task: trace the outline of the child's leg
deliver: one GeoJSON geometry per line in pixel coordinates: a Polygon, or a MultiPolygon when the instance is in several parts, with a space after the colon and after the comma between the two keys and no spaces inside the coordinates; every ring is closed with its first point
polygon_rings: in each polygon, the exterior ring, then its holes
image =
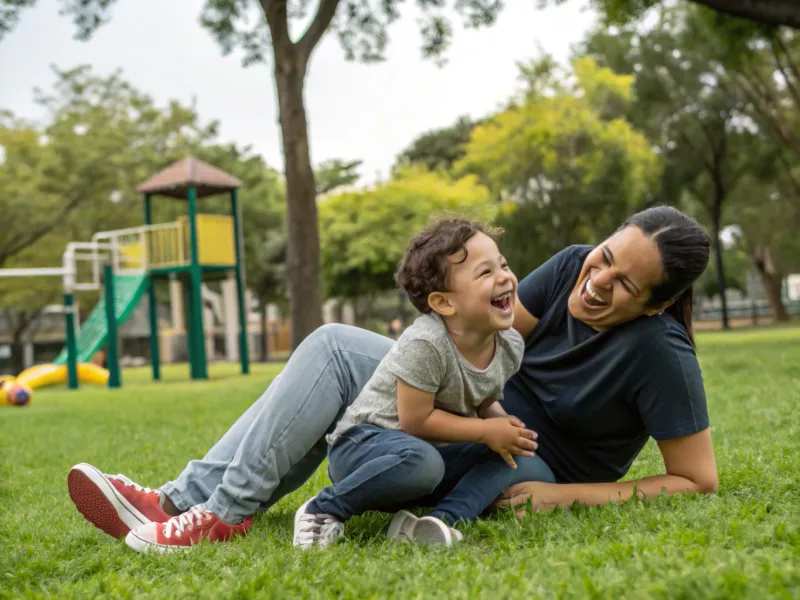
{"type": "Polygon", "coordinates": [[[468,521],[477,517],[509,486],[526,481],[536,481],[555,482],[555,477],[545,462],[536,455],[532,457],[514,456],[518,469],[513,469],[506,464],[499,455],[483,444],[456,444],[439,448],[445,463],[445,478],[431,496],[439,499],[429,515],[439,518],[452,525],[460,521],[468,521]]]}
{"type": "Polygon", "coordinates": [[[426,442],[399,431],[387,430],[369,425],[359,425],[348,430],[331,448],[329,454],[329,472],[334,484],[322,490],[308,505],[306,511],[312,514],[328,514],[341,521],[369,510],[376,510],[391,504],[408,502],[431,493],[439,484],[444,476],[445,468],[444,462],[437,449],[426,442]]]}

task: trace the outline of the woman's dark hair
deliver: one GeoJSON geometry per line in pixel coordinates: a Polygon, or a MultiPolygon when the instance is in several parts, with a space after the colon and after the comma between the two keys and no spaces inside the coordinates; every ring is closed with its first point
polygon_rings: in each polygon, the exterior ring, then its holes
{"type": "Polygon", "coordinates": [[[686,330],[693,345],[694,343],[692,318],[693,304],[693,284],[705,270],[708,264],[710,251],[710,242],[708,234],[696,221],[674,208],[667,206],[657,206],[634,214],[623,224],[622,228],[633,226],[638,228],[654,241],[659,251],[664,271],[664,279],[651,290],[650,306],[658,306],[674,298],[675,302],[666,309],[686,330]]]}

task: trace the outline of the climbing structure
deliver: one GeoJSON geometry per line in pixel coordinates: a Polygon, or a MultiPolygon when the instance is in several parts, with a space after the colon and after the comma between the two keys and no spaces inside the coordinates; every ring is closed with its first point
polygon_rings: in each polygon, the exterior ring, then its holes
{"type": "Polygon", "coordinates": [[[157,333],[155,283],[157,279],[177,278],[184,282],[188,298],[187,336],[191,378],[196,379],[207,379],[207,360],[205,347],[201,288],[203,281],[232,275],[236,282],[239,323],[239,357],[243,374],[250,372],[246,322],[245,293],[243,277],[243,248],[242,225],[238,194],[241,182],[232,176],[193,157],[188,157],[157,173],[136,189],[144,195],[145,225],[138,238],[128,243],[120,253],[129,262],[140,267],[154,281],[149,290],[150,318],[150,343],[154,378],[158,379],[158,337],[157,333]],[[187,214],[176,222],[163,224],[153,224],[153,199],[156,195],[187,201],[187,214]],[[226,193],[230,198],[230,215],[202,214],[198,212],[198,199],[226,193]]]}
{"type": "Polygon", "coordinates": [[[208,378],[201,287],[204,281],[228,277],[235,279],[239,320],[238,353],[243,375],[249,372],[249,360],[243,275],[242,225],[237,192],[241,181],[193,157],[188,157],[158,173],[137,188],[144,196],[144,226],[96,233],[90,242],[73,242],[68,245],[61,269],[40,269],[35,273],[14,272],[7,275],[62,275],[64,279],[67,344],[54,363],[67,365],[69,388],[78,388],[78,364],[89,361],[97,350],[106,346],[110,388],[120,386],[120,377],[117,350],[117,328],[131,316],[144,294],[148,293],[151,356],[153,379],[160,380],[160,367],[156,291],[159,280],[179,280],[186,294],[187,322],[187,346],[192,380],[208,378]],[[186,200],[187,213],[171,223],[153,223],[153,198],[157,196],[186,200]],[[75,323],[73,291],[98,290],[103,287],[104,295],[85,322],[77,330],[75,323]],[[198,211],[198,199],[222,193],[230,195],[230,215],[204,214],[198,211]],[[88,281],[85,269],[79,274],[79,260],[90,261],[88,281]]]}

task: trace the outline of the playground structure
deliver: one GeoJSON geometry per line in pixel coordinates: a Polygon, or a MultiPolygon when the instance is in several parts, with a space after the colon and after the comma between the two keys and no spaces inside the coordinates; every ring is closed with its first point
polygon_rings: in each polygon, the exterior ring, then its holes
{"type": "Polygon", "coordinates": [[[52,365],[38,365],[13,378],[6,378],[0,385],[0,392],[16,384],[32,389],[66,380],[70,389],[77,389],[80,381],[121,386],[117,330],[133,313],[144,294],[148,295],[150,336],[149,341],[153,380],[160,380],[156,285],[159,280],[177,280],[182,283],[186,299],[187,344],[191,379],[208,378],[201,287],[204,281],[230,277],[235,278],[239,326],[238,355],[243,375],[249,373],[249,355],[246,323],[242,224],[238,193],[241,182],[230,175],[193,157],[187,157],[156,174],[136,188],[144,197],[144,226],[96,233],[89,242],[70,242],[66,248],[60,268],[0,269],[0,276],[32,277],[61,276],[63,280],[66,345],[52,365]],[[187,214],[170,223],[152,223],[152,203],[155,196],[187,200],[187,214]],[[76,327],[74,293],[78,291],[101,291],[104,295],[80,328],[76,327]],[[198,212],[198,199],[223,193],[230,193],[230,215],[202,214],[198,212]],[[94,354],[105,345],[108,370],[89,364],[94,354]],[[80,261],[88,262],[89,268],[79,272],[80,261]]]}

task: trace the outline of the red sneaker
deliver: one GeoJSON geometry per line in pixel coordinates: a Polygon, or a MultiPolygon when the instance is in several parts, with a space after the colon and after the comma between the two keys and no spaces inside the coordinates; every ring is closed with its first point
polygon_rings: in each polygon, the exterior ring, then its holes
{"type": "Polygon", "coordinates": [[[160,507],[160,492],[139,486],[123,475],[106,475],[91,465],[82,462],[71,469],[68,476],[69,495],[79,511],[88,521],[107,534],[117,538],[125,537],[131,529],[156,521],[163,522],[169,520],[170,516],[160,507]]]}
{"type": "Polygon", "coordinates": [[[164,552],[179,550],[186,550],[206,539],[210,542],[217,542],[228,541],[238,536],[245,535],[253,524],[252,518],[247,518],[243,523],[236,525],[230,525],[225,523],[215,514],[207,510],[204,505],[197,505],[188,511],[163,523],[152,522],[131,530],[126,537],[126,543],[129,547],[138,552],[153,550],[164,552]]]}

